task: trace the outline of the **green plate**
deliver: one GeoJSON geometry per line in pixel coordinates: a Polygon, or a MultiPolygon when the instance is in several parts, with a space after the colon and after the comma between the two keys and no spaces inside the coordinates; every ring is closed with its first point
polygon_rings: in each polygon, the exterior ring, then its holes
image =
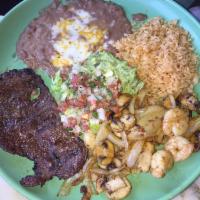
{"type": "MultiPolygon", "coordinates": [[[[148,174],[142,174],[131,176],[129,177],[133,187],[132,192],[126,199],[133,200],[169,200],[180,192],[190,184],[200,173],[200,153],[196,153],[187,160],[176,164],[172,170],[162,179],[156,179],[148,174]]],[[[16,42],[20,34],[26,26],[33,18],[37,16],[39,11],[50,3],[50,0],[25,0],[6,15],[0,25],[0,72],[10,69],[26,67],[21,60],[16,59],[15,52],[16,42]]],[[[81,195],[79,191],[79,187],[74,188],[70,194],[70,195],[65,198],[58,198],[56,195],[62,182],[55,178],[47,183],[42,187],[24,188],[19,184],[19,180],[26,175],[32,173],[32,169],[33,163],[24,158],[12,155],[9,154],[0,150],[0,175],[13,187],[31,200],[55,200],[60,199],[77,200],[81,198],[81,195]]],[[[113,1],[123,6],[129,18],[130,18],[132,13],[142,12],[151,17],[157,16],[161,16],[168,20],[171,19],[179,19],[181,25],[191,33],[197,51],[200,52],[200,26],[196,20],[186,11],[171,0],[115,0],[113,1]]],[[[103,194],[92,198],[96,200],[102,200],[106,198],[103,194]]]]}

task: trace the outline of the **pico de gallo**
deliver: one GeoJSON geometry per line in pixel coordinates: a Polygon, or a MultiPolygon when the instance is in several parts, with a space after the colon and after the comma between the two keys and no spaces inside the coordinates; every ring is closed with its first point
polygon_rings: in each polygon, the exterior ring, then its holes
{"type": "Polygon", "coordinates": [[[78,135],[90,130],[94,133],[98,132],[100,125],[103,121],[107,120],[111,113],[117,114],[116,113],[120,112],[120,107],[117,103],[116,100],[120,94],[126,94],[132,96],[136,94],[143,86],[143,83],[136,78],[136,69],[128,66],[127,63],[116,58],[110,53],[102,51],[91,55],[82,66],[78,65],[74,65],[69,73],[63,76],[59,70],[52,80],[51,89],[52,93],[56,100],[59,106],[60,114],[64,127],[78,135]]]}

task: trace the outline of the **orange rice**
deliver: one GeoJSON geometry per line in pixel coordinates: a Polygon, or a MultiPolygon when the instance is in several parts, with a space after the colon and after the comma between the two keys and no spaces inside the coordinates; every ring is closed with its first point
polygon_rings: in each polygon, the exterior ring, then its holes
{"type": "Polygon", "coordinates": [[[124,38],[114,44],[117,50],[116,56],[128,62],[132,66],[136,67],[139,78],[145,83],[145,87],[147,91],[147,95],[148,103],[152,104],[157,103],[170,94],[176,97],[187,89],[192,83],[197,72],[197,57],[194,52],[190,36],[188,32],[178,25],[176,21],[167,22],[158,17],[149,21],[138,30],[124,38]]]}

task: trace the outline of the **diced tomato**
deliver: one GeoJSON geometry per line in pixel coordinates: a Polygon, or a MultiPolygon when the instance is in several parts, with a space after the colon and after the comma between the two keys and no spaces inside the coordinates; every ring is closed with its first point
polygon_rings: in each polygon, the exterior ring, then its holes
{"type": "Polygon", "coordinates": [[[109,108],[110,105],[109,102],[108,102],[105,100],[100,100],[102,101],[98,101],[97,104],[97,108],[107,108],[105,109],[109,108]]]}
{"type": "Polygon", "coordinates": [[[89,125],[87,120],[83,119],[81,119],[81,129],[84,131],[88,131],[89,129],[89,125]]]}
{"type": "Polygon", "coordinates": [[[66,80],[68,78],[69,70],[68,68],[63,68],[60,75],[63,80],[66,80]]]}
{"type": "Polygon", "coordinates": [[[74,128],[77,124],[77,119],[73,117],[70,117],[69,116],[68,121],[66,125],[63,125],[68,128],[74,128]]]}
{"type": "Polygon", "coordinates": [[[81,119],[88,120],[90,115],[88,114],[90,113],[84,113],[81,117],[81,119]]]}
{"type": "Polygon", "coordinates": [[[73,74],[71,82],[73,88],[78,88],[79,84],[79,76],[77,74],[73,74]]]}
{"type": "Polygon", "coordinates": [[[108,86],[108,87],[111,92],[113,96],[113,98],[117,98],[119,95],[119,83],[117,82],[115,82],[109,85],[108,86]]]}
{"type": "Polygon", "coordinates": [[[75,89],[79,87],[81,85],[85,87],[87,86],[87,82],[88,78],[86,76],[82,76],[77,74],[73,74],[71,82],[72,87],[75,89]]]}
{"type": "Polygon", "coordinates": [[[80,85],[84,86],[85,87],[89,87],[87,86],[89,79],[90,78],[86,75],[82,75],[78,76],[80,77],[79,81],[80,79],[80,85]]]}
{"type": "Polygon", "coordinates": [[[121,111],[120,107],[116,106],[118,105],[112,105],[114,106],[110,106],[109,109],[115,113],[119,113],[121,111]]]}
{"type": "Polygon", "coordinates": [[[87,99],[85,95],[83,95],[77,99],[71,99],[66,101],[67,103],[68,104],[73,107],[84,108],[87,104],[87,99]]]}
{"type": "Polygon", "coordinates": [[[58,109],[60,112],[65,112],[68,107],[68,106],[67,102],[61,102],[60,104],[59,102],[58,109]]]}
{"type": "Polygon", "coordinates": [[[93,108],[95,109],[97,106],[97,100],[95,99],[91,99],[87,101],[89,102],[89,103],[92,107],[93,108]]]}

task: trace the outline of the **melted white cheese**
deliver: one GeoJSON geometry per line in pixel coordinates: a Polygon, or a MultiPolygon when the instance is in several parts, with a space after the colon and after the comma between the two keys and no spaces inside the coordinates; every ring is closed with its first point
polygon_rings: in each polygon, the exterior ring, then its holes
{"type": "Polygon", "coordinates": [[[53,46],[57,54],[53,55],[51,61],[52,59],[52,64],[56,67],[61,67],[70,66],[74,64],[81,63],[91,54],[95,46],[103,45],[103,41],[105,36],[105,31],[101,30],[96,26],[88,25],[95,19],[89,13],[84,10],[79,9],[79,10],[74,11],[75,16],[70,19],[65,19],[61,18],[52,28],[52,32],[53,46]]]}

